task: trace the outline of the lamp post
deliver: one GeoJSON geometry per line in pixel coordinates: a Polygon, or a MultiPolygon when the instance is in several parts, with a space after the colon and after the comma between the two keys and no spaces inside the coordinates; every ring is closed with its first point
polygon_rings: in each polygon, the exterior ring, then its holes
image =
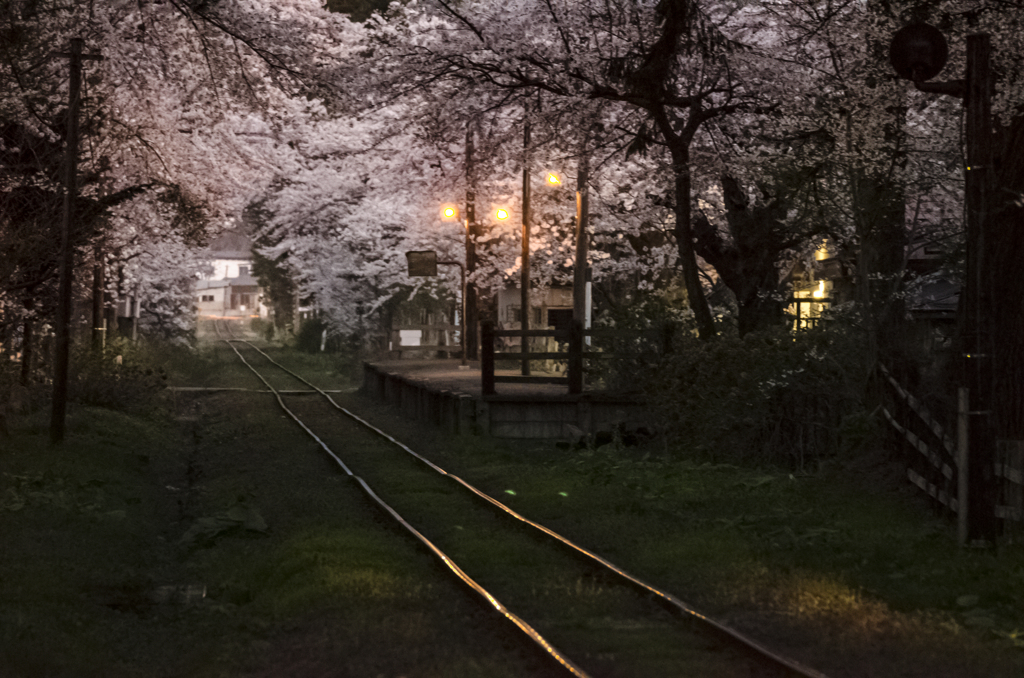
{"type": "MultiPolygon", "coordinates": [[[[524,124],[522,182],[522,230],[521,303],[521,328],[524,332],[529,330],[530,326],[530,210],[530,160],[529,155],[530,133],[530,124],[528,120],[524,124]]],[[[530,367],[529,360],[525,357],[529,350],[529,339],[524,335],[521,342],[521,351],[523,355],[521,362],[521,373],[525,376],[530,375],[530,367]]]]}

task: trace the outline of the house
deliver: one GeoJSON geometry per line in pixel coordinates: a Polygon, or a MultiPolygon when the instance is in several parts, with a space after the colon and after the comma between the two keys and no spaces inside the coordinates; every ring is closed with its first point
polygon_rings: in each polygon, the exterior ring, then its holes
{"type": "Polygon", "coordinates": [[[199,317],[247,317],[252,316],[267,317],[267,308],[262,302],[257,279],[252,276],[251,241],[245,233],[238,231],[228,231],[217,238],[211,243],[208,253],[209,271],[195,283],[195,303],[199,317]]]}
{"type": "MultiPolygon", "coordinates": [[[[932,353],[949,347],[955,327],[960,285],[939,273],[939,268],[942,258],[941,248],[928,242],[914,241],[907,249],[906,269],[911,274],[905,293],[906,312],[909,322],[905,330],[908,340],[926,353],[932,353]]],[[[787,313],[792,318],[794,331],[811,327],[818,323],[830,307],[852,301],[855,295],[855,274],[852,264],[841,259],[834,245],[826,239],[815,252],[813,262],[798,262],[787,276],[793,290],[787,313]]]]}
{"type": "Polygon", "coordinates": [[[831,241],[824,239],[814,253],[813,260],[809,263],[801,261],[796,264],[787,276],[792,288],[792,296],[786,313],[793,319],[793,330],[806,329],[815,326],[829,308],[853,299],[853,270],[839,258],[837,249],[831,241]]]}
{"type": "MultiPolygon", "coordinates": [[[[552,327],[568,331],[573,316],[573,289],[567,286],[552,286],[544,290],[530,289],[531,314],[528,321],[531,329],[545,329],[552,327]]],[[[521,321],[521,289],[514,287],[506,287],[499,290],[496,296],[496,318],[498,329],[519,329],[521,321]]],[[[519,344],[518,338],[512,338],[509,343],[519,344]]]]}

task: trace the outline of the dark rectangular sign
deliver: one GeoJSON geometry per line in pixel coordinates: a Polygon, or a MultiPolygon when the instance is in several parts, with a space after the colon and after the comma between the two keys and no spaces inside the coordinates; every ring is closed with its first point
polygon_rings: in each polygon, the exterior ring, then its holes
{"type": "Polygon", "coordinates": [[[435,251],[408,251],[406,255],[408,262],[408,274],[411,276],[437,276],[437,256],[435,251]]]}

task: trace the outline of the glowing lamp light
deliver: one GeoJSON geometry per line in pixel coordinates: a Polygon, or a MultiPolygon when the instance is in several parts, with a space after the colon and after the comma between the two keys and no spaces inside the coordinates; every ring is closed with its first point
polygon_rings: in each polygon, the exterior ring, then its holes
{"type": "Polygon", "coordinates": [[[504,220],[510,217],[509,211],[503,208],[496,209],[495,215],[498,220],[504,220]]]}
{"type": "Polygon", "coordinates": [[[448,205],[450,206],[444,206],[442,212],[444,219],[452,219],[458,216],[458,210],[456,207],[448,205]]]}
{"type": "Polygon", "coordinates": [[[819,281],[819,285],[818,289],[813,292],[813,298],[823,298],[825,290],[825,280],[819,281]]]}
{"type": "Polygon", "coordinates": [[[546,181],[550,185],[559,185],[562,183],[559,176],[553,172],[548,172],[546,181]]]}

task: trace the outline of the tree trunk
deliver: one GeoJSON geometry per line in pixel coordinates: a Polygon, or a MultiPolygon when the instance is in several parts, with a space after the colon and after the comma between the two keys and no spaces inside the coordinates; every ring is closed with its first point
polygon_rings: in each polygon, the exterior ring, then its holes
{"type": "Polygon", "coordinates": [[[674,232],[690,308],[693,310],[699,338],[706,341],[716,336],[714,321],[700,280],[700,271],[697,263],[692,223],[691,198],[692,181],[690,168],[689,145],[700,123],[697,111],[691,110],[689,119],[681,134],[676,132],[664,108],[652,111],[658,127],[670,150],[674,180],[674,203],[675,225],[674,232]]]}
{"type": "Polygon", "coordinates": [[[906,235],[903,192],[885,177],[855,171],[854,181],[855,221],[860,247],[857,259],[858,280],[857,301],[870,333],[869,339],[871,352],[876,358],[884,360],[898,373],[901,380],[909,378],[904,338],[905,301],[899,296],[905,264],[906,235]]]}
{"type": "Polygon", "coordinates": [[[714,321],[699,276],[699,269],[696,258],[691,220],[691,205],[690,201],[691,179],[687,149],[686,153],[673,151],[673,169],[675,176],[675,233],[689,304],[694,313],[699,337],[703,340],[711,340],[715,335],[714,321]]]}

